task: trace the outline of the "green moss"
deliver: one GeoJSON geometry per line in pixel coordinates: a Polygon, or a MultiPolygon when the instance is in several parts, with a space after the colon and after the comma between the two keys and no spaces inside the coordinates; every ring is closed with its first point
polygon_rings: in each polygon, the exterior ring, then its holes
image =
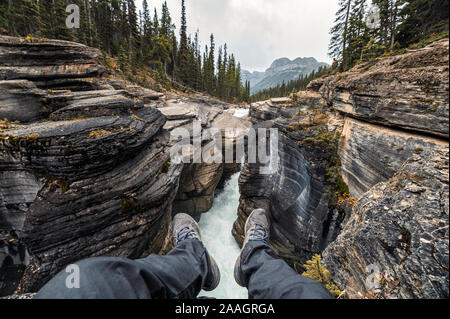
{"type": "Polygon", "coordinates": [[[340,134],[336,132],[323,132],[317,131],[314,137],[306,138],[301,141],[302,146],[321,147],[331,149],[337,148],[337,144],[340,138],[340,134]]]}
{"type": "Polygon", "coordinates": [[[60,188],[62,192],[62,193],[66,193],[69,189],[71,184],[71,182],[67,180],[60,180],[59,182],[58,180],[58,185],[60,188]]]}
{"type": "Polygon", "coordinates": [[[340,172],[341,168],[341,166],[340,162],[336,163],[327,170],[327,181],[333,186],[334,190],[334,191],[337,196],[350,193],[348,186],[343,179],[343,178],[340,172]]]}
{"type": "Polygon", "coordinates": [[[137,204],[133,201],[135,200],[129,198],[125,196],[122,196],[121,200],[120,198],[120,203],[122,212],[127,213],[128,213],[136,209],[137,208],[137,204]]]}
{"type": "Polygon", "coordinates": [[[64,193],[68,192],[70,188],[71,182],[67,179],[57,179],[51,176],[45,175],[44,176],[44,183],[47,185],[51,185],[53,188],[53,191],[57,190],[54,187],[56,187],[60,188],[61,192],[64,193]]]}
{"type": "Polygon", "coordinates": [[[171,161],[169,160],[166,162],[165,162],[162,168],[161,172],[165,174],[167,174],[171,165],[171,161]]]}

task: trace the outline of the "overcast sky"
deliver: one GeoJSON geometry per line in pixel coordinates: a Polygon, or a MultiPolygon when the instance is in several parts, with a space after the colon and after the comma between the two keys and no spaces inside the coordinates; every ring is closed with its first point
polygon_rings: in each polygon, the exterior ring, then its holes
{"type": "MultiPolygon", "coordinates": [[[[313,57],[322,62],[330,63],[330,59],[327,55],[327,49],[330,37],[329,32],[332,25],[337,7],[338,0],[186,0],[188,32],[192,34],[199,28],[202,47],[209,42],[209,35],[213,32],[217,47],[226,42],[230,50],[241,63],[243,69],[263,71],[277,58],[286,57],[293,59],[297,57],[313,57]]],[[[176,26],[178,36],[181,14],[181,0],[167,0],[170,12],[176,26]]],[[[152,11],[156,5],[159,14],[164,0],[147,0],[152,11]]],[[[142,0],[138,0],[141,4],[142,0]]]]}

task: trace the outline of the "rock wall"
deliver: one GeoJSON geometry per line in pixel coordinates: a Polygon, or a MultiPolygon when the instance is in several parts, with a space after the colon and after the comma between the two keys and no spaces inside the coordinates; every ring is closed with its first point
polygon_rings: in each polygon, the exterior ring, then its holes
{"type": "Polygon", "coordinates": [[[390,178],[394,175],[406,160],[416,154],[420,154],[429,150],[442,149],[448,148],[448,143],[443,140],[409,132],[372,124],[354,119],[348,117],[345,121],[340,145],[339,154],[342,164],[342,168],[341,173],[349,188],[351,194],[356,197],[360,197],[373,186],[390,178]]]}
{"type": "Polygon", "coordinates": [[[416,298],[449,298],[448,274],[449,264],[449,154],[448,150],[430,152],[412,156],[389,181],[378,184],[362,196],[353,210],[352,216],[339,236],[324,252],[324,261],[339,286],[345,288],[350,297],[375,296],[383,290],[387,293],[379,297],[416,298]],[[379,275],[391,277],[393,282],[399,281],[394,293],[381,287],[370,289],[366,282],[373,267],[377,267],[379,275]]]}
{"type": "MultiPolygon", "coordinates": [[[[260,170],[261,164],[246,162],[243,166],[239,180],[239,184],[241,196],[238,211],[238,217],[233,228],[233,234],[240,245],[243,241],[245,221],[250,213],[257,208],[265,208],[271,217],[272,225],[270,243],[279,256],[283,257],[287,262],[300,271],[303,265],[313,254],[318,253],[336,237],[343,217],[334,218],[337,213],[331,203],[335,196],[333,186],[328,179],[327,173],[332,165],[336,152],[338,137],[343,125],[328,126],[328,120],[320,124],[306,125],[304,129],[291,128],[291,115],[286,118],[280,117],[274,120],[261,122],[253,126],[256,132],[261,128],[274,128],[278,130],[278,169],[271,174],[262,174],[260,170]],[[324,147],[320,140],[321,135],[331,139],[336,138],[324,147]],[[312,143],[303,143],[308,140],[312,143]]],[[[254,103],[250,109],[259,109],[260,112],[251,112],[253,122],[259,122],[261,111],[265,113],[266,108],[274,108],[272,101],[254,103]]],[[[303,115],[301,119],[308,123],[308,115],[303,115]]],[[[298,108],[291,108],[298,112],[298,108]]],[[[283,106],[283,112],[287,108],[283,106]]]]}
{"type": "Polygon", "coordinates": [[[448,178],[449,94],[448,69],[449,41],[445,39],[434,43],[426,48],[400,55],[378,59],[358,65],[348,72],[312,82],[309,88],[320,92],[328,104],[346,117],[339,149],[342,175],[352,195],[360,198],[353,210],[349,221],[345,223],[341,234],[323,253],[325,263],[341,289],[347,291],[350,297],[401,298],[449,298],[448,277],[448,178]],[[380,271],[380,276],[389,278],[390,282],[372,289],[366,283],[374,266],[380,271]]]}
{"type": "Polygon", "coordinates": [[[315,83],[310,84],[310,88],[316,88],[322,84],[320,90],[323,96],[333,108],[349,116],[365,121],[443,137],[449,139],[449,100],[448,96],[449,78],[449,39],[444,39],[420,50],[390,57],[378,59],[360,64],[349,71],[326,79],[320,79],[315,83]]]}
{"type": "MultiPolygon", "coordinates": [[[[167,119],[156,107],[163,103],[162,95],[150,90],[127,85],[116,91],[102,75],[105,71],[100,51],[79,44],[62,41],[30,41],[3,36],[0,40],[0,102],[0,117],[9,120],[0,133],[0,192],[2,196],[2,242],[8,239],[0,266],[11,272],[16,271],[20,278],[23,267],[27,267],[20,283],[20,291],[35,291],[67,264],[87,257],[104,255],[136,258],[161,249],[171,220],[171,204],[177,191],[182,165],[168,165],[170,140],[168,132],[163,129],[167,119]],[[14,253],[20,249],[26,252],[14,253]],[[29,262],[27,252],[32,256],[29,262]]],[[[17,284],[17,276],[2,277],[1,294],[11,293],[17,284]]]]}

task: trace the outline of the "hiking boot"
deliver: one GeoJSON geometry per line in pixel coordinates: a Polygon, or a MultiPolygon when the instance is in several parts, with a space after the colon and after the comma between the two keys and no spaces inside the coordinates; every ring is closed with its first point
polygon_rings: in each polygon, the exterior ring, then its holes
{"type": "Polygon", "coordinates": [[[241,260],[241,256],[246,244],[251,241],[261,241],[267,244],[269,238],[270,232],[270,225],[269,220],[266,213],[264,209],[256,209],[251,213],[246,222],[245,227],[245,239],[239,256],[236,261],[234,270],[234,274],[235,280],[240,286],[245,287],[245,283],[242,282],[241,260]]]}
{"type": "MultiPolygon", "coordinates": [[[[177,246],[181,242],[185,240],[196,240],[201,241],[201,237],[199,225],[197,223],[192,217],[186,214],[181,213],[176,215],[173,219],[172,226],[172,233],[174,245],[177,246]]],[[[218,285],[220,281],[220,271],[218,265],[205,249],[208,260],[208,272],[206,280],[204,286],[201,288],[206,291],[211,291],[215,289],[218,285]]]]}

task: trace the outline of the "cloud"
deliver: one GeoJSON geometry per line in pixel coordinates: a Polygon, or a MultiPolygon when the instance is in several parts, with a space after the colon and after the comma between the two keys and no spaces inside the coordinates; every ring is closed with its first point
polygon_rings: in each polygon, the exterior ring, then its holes
{"type": "MultiPolygon", "coordinates": [[[[338,0],[186,0],[188,31],[193,34],[199,28],[202,46],[209,44],[209,35],[213,32],[217,46],[227,43],[230,52],[234,53],[244,69],[264,71],[276,59],[282,57],[294,58],[299,57],[311,56],[323,62],[330,62],[327,52],[330,37],[329,32],[332,25],[337,7],[338,0]]],[[[181,0],[166,0],[173,19],[178,28],[181,17],[181,0]]],[[[152,9],[155,5],[159,11],[164,0],[149,0],[149,5],[152,9]]]]}

